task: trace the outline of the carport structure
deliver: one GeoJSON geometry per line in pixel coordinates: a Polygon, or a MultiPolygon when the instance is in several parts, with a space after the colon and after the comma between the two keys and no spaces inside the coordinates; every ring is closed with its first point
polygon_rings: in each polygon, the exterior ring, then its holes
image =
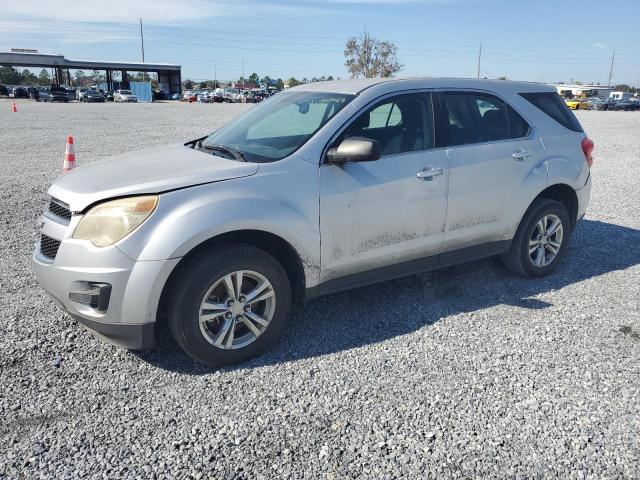
{"type": "Polygon", "coordinates": [[[181,66],[172,64],[145,63],[115,62],[70,60],[59,54],[21,53],[11,52],[0,52],[0,65],[16,67],[34,67],[49,68],[54,70],[53,83],[57,85],[71,84],[70,70],[94,70],[106,72],[106,82],[109,90],[113,90],[113,72],[120,72],[122,80],[120,84],[122,88],[128,88],[127,72],[157,73],[160,90],[170,93],[181,93],[181,66]]]}

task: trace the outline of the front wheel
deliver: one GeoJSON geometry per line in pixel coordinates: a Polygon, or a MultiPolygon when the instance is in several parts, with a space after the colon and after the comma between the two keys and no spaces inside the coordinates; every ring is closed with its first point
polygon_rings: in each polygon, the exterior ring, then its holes
{"type": "Polygon", "coordinates": [[[502,258],[506,267],[518,275],[529,277],[539,277],[547,275],[554,271],[565,254],[567,248],[571,226],[569,214],[565,206],[560,202],[545,198],[538,198],[532,204],[522,220],[519,226],[509,251],[502,258]]]}
{"type": "Polygon", "coordinates": [[[288,317],[291,303],[291,288],[287,274],[279,262],[268,253],[249,245],[221,245],[210,251],[204,251],[191,257],[181,266],[169,289],[167,316],[171,332],[179,346],[194,359],[213,367],[240,362],[261,354],[278,338],[288,317]]]}

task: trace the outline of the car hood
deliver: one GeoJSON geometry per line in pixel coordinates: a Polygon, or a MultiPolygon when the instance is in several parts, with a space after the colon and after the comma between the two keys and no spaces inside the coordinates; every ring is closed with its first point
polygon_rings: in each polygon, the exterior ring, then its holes
{"type": "Polygon", "coordinates": [[[131,152],[108,158],[85,166],[81,166],[57,178],[48,191],[50,195],[68,204],[71,210],[75,212],[84,210],[87,206],[102,200],[129,195],[158,193],[181,188],[249,176],[258,172],[258,164],[233,161],[186,147],[182,144],[173,144],[154,148],[131,152]]]}

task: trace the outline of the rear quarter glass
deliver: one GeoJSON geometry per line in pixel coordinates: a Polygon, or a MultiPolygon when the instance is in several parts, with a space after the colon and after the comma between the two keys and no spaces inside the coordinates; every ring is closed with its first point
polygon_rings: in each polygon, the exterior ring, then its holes
{"type": "Polygon", "coordinates": [[[577,119],[561,97],[557,93],[549,92],[534,92],[532,93],[520,93],[521,96],[528,101],[545,114],[566,128],[575,132],[584,132],[582,127],[577,119]]]}

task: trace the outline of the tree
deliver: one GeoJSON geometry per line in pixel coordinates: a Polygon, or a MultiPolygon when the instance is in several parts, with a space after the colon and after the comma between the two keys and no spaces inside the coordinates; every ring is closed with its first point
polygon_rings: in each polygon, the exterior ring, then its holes
{"type": "Polygon", "coordinates": [[[103,75],[100,71],[96,70],[94,70],[91,76],[93,83],[102,83],[105,79],[105,75],[103,75]]]}
{"type": "Polygon", "coordinates": [[[290,88],[299,85],[303,83],[294,77],[291,77],[288,82],[290,88]]]}
{"type": "Polygon", "coordinates": [[[358,38],[353,37],[348,40],[345,47],[344,54],[346,60],[345,65],[348,69],[352,78],[365,77],[365,78],[384,77],[390,77],[399,72],[404,66],[399,61],[397,57],[398,48],[393,42],[381,41],[371,37],[365,30],[364,35],[358,38]]]}
{"type": "Polygon", "coordinates": [[[631,91],[631,87],[629,85],[625,84],[618,84],[613,87],[615,91],[629,92],[631,91]]]}
{"type": "Polygon", "coordinates": [[[22,73],[21,76],[21,81],[20,83],[27,85],[33,85],[38,84],[38,77],[29,70],[25,69],[22,73]]]}
{"type": "Polygon", "coordinates": [[[15,68],[7,66],[2,66],[0,69],[0,83],[3,84],[13,85],[20,84],[20,74],[15,68]]]}
{"type": "Polygon", "coordinates": [[[42,69],[38,76],[38,84],[44,86],[51,85],[51,78],[48,71],[46,69],[42,69]]]}
{"type": "Polygon", "coordinates": [[[251,82],[258,84],[259,84],[260,78],[257,73],[255,73],[255,72],[251,74],[248,80],[251,82]]]}
{"type": "Polygon", "coordinates": [[[183,86],[186,90],[190,90],[193,88],[194,84],[194,82],[188,79],[183,82],[183,86]]]}
{"type": "Polygon", "coordinates": [[[75,72],[74,76],[78,85],[82,85],[84,84],[85,76],[84,72],[81,70],[79,70],[75,72]]]}
{"type": "Polygon", "coordinates": [[[276,85],[279,90],[283,90],[284,88],[284,81],[280,78],[278,78],[276,82],[276,85]]]}

